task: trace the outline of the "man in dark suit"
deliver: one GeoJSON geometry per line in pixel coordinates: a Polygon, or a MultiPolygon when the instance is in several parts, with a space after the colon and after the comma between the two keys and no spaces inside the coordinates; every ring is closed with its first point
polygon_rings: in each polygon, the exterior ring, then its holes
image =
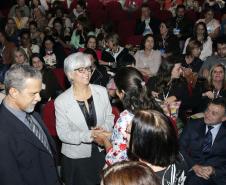
{"type": "Polygon", "coordinates": [[[226,123],[222,122],[224,118],[226,110],[226,101],[222,98],[216,98],[210,102],[204,114],[204,118],[192,121],[187,125],[180,138],[180,148],[183,155],[189,166],[189,170],[185,185],[225,185],[226,183],[226,123]]]}
{"type": "Polygon", "coordinates": [[[39,94],[41,90],[42,82],[41,73],[30,66],[17,64],[12,66],[6,73],[5,79],[4,83],[5,83],[6,96],[3,102],[0,106],[0,146],[1,150],[0,155],[0,185],[58,185],[60,184],[55,163],[55,147],[39,115],[33,111],[36,104],[41,99],[39,94]]]}
{"type": "Polygon", "coordinates": [[[160,23],[159,20],[156,19],[152,17],[151,17],[150,13],[151,15],[150,6],[149,8],[148,4],[143,4],[141,8],[141,15],[140,19],[137,20],[135,30],[135,34],[138,35],[145,35],[150,33],[155,35],[159,33],[159,27],[160,23]]]}

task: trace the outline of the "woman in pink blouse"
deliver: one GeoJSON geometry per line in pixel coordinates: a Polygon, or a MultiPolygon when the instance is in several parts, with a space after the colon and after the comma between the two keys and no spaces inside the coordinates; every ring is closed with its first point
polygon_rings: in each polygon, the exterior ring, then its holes
{"type": "Polygon", "coordinates": [[[157,73],[162,61],[161,56],[161,52],[158,50],[154,50],[154,38],[152,34],[148,34],[144,36],[143,41],[141,45],[141,50],[138,50],[135,55],[136,63],[136,67],[144,76],[148,76],[148,77],[156,75],[156,73],[157,73]]]}

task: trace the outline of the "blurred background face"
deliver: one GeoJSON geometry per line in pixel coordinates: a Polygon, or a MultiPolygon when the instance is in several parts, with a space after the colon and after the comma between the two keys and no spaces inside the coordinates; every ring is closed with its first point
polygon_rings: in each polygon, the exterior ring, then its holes
{"type": "Polygon", "coordinates": [[[52,50],[53,48],[53,44],[51,40],[46,40],[44,46],[45,44],[45,48],[48,50],[52,50]]]}
{"type": "Polygon", "coordinates": [[[62,18],[63,14],[61,10],[59,9],[57,9],[56,13],[56,17],[62,18]]]}
{"type": "Polygon", "coordinates": [[[113,49],[114,47],[114,45],[112,41],[111,40],[107,40],[107,43],[106,44],[109,49],[113,49]]]}
{"type": "Polygon", "coordinates": [[[17,4],[22,7],[23,6],[25,5],[25,0],[17,0],[17,4]]]}
{"type": "Polygon", "coordinates": [[[32,0],[33,3],[36,8],[39,4],[39,0],[32,0]]]}
{"type": "Polygon", "coordinates": [[[32,66],[38,70],[42,70],[43,68],[43,64],[41,60],[40,61],[39,57],[36,57],[32,58],[32,66]]]}
{"type": "Polygon", "coordinates": [[[0,43],[4,43],[5,39],[5,38],[1,32],[0,33],[0,43]]]}
{"type": "Polygon", "coordinates": [[[150,9],[147,7],[143,7],[141,10],[141,15],[146,19],[150,17],[150,9]]]}
{"type": "Polygon", "coordinates": [[[35,33],[37,30],[37,29],[34,25],[30,25],[30,31],[31,33],[35,33]]]}
{"type": "Polygon", "coordinates": [[[21,37],[21,43],[22,45],[26,45],[30,43],[30,38],[29,34],[23,34],[21,37]]]}
{"type": "Polygon", "coordinates": [[[22,53],[19,51],[17,51],[17,53],[16,51],[14,55],[15,59],[15,63],[19,64],[23,64],[23,63],[27,62],[26,59],[26,58],[23,53],[22,53]]]}
{"type": "Polygon", "coordinates": [[[182,64],[179,63],[175,64],[171,72],[171,77],[174,78],[179,78],[182,73],[182,70],[181,65],[182,64]]]}
{"type": "Polygon", "coordinates": [[[160,26],[160,34],[163,35],[168,33],[168,29],[165,24],[166,23],[161,23],[160,26]]]}
{"type": "Polygon", "coordinates": [[[201,51],[200,47],[195,47],[192,51],[192,56],[198,58],[200,56],[201,52],[201,51]]]}
{"type": "Polygon", "coordinates": [[[90,38],[87,43],[87,48],[90,48],[94,50],[96,49],[96,39],[92,38],[90,38]]]}
{"type": "Polygon", "coordinates": [[[213,81],[223,81],[224,79],[224,75],[225,77],[224,71],[222,67],[219,66],[215,68],[214,69],[212,73],[212,77],[213,81]]]}
{"type": "Polygon", "coordinates": [[[184,8],[179,8],[177,12],[177,16],[179,17],[183,17],[185,15],[185,11],[184,8]]]}
{"type": "Polygon", "coordinates": [[[218,56],[222,58],[226,57],[226,44],[217,44],[217,50],[218,56]]]}
{"type": "Polygon", "coordinates": [[[83,12],[83,8],[78,4],[77,3],[76,9],[77,13],[79,13],[83,12]]]}
{"type": "Polygon", "coordinates": [[[81,31],[83,30],[83,27],[81,23],[79,21],[77,24],[77,29],[81,31]]]}
{"type": "Polygon", "coordinates": [[[7,23],[7,27],[10,29],[16,28],[16,25],[14,20],[13,19],[9,19],[7,23]]]}
{"type": "Polygon", "coordinates": [[[56,22],[53,26],[56,31],[57,29],[57,32],[61,32],[62,28],[62,25],[61,24],[56,22]]]}
{"type": "Polygon", "coordinates": [[[154,46],[154,41],[153,37],[148,37],[145,42],[145,49],[148,50],[152,50],[154,46]]]}
{"type": "Polygon", "coordinates": [[[196,32],[198,33],[196,34],[204,34],[205,30],[205,29],[203,25],[199,25],[197,28],[196,32]]]}
{"type": "Polygon", "coordinates": [[[207,13],[206,11],[205,18],[207,20],[212,20],[214,17],[214,13],[212,11],[208,11],[207,13]]]}

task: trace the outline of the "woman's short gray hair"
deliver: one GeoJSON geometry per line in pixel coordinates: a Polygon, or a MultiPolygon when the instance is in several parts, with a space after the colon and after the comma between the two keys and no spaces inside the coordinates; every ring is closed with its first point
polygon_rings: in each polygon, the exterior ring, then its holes
{"type": "Polygon", "coordinates": [[[10,89],[10,88],[14,88],[18,90],[23,90],[25,86],[26,83],[25,82],[28,78],[32,78],[42,80],[42,74],[37,70],[31,66],[30,66],[27,64],[13,64],[7,72],[6,72],[4,81],[6,94],[8,94],[10,89]]]}
{"type": "Polygon", "coordinates": [[[91,61],[88,55],[81,52],[77,52],[77,53],[72,54],[67,57],[64,61],[64,71],[67,76],[68,76],[69,73],[72,72],[77,69],[84,67],[84,68],[87,67],[91,66],[91,61]]]}

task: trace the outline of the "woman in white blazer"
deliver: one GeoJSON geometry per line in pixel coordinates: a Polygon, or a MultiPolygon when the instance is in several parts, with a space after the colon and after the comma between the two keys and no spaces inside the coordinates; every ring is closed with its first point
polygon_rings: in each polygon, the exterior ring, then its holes
{"type": "Polygon", "coordinates": [[[62,149],[61,151],[63,155],[62,164],[62,171],[63,179],[66,185],[94,185],[100,183],[100,172],[104,165],[104,153],[94,141],[97,141],[102,129],[109,131],[111,131],[113,126],[113,116],[111,107],[106,89],[103,87],[96,85],[89,84],[92,71],[89,56],[82,53],[76,53],[67,57],[64,62],[64,70],[71,83],[71,87],[55,99],[56,126],[58,135],[62,143],[62,149]]]}

